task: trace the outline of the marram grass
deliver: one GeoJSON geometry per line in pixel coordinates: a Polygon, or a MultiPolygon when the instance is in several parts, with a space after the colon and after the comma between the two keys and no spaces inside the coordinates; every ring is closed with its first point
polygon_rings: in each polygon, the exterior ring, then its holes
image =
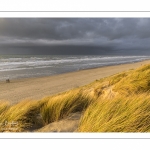
{"type": "Polygon", "coordinates": [[[6,101],[0,101],[0,114],[4,112],[9,106],[9,103],[6,101]]]}
{"type": "Polygon", "coordinates": [[[129,95],[134,92],[135,93],[137,94],[138,93],[146,92],[150,90],[150,65],[146,65],[146,66],[138,68],[138,69],[130,73],[128,73],[128,75],[120,80],[119,82],[115,84],[113,90],[116,91],[121,94],[125,95],[129,95]]]}
{"type": "Polygon", "coordinates": [[[150,95],[146,94],[141,94],[137,95],[132,95],[127,98],[128,97],[118,97],[114,99],[110,100],[106,99],[102,100],[100,99],[95,102],[89,107],[87,109],[80,121],[80,123],[78,131],[81,132],[150,132],[150,95]]]}
{"type": "Polygon", "coordinates": [[[88,107],[92,100],[88,95],[84,94],[79,90],[74,90],[70,91],[61,95],[56,96],[49,99],[47,99],[47,101],[41,109],[41,114],[46,124],[56,121],[57,121],[65,117],[71,113],[75,113],[76,112],[85,110],[88,107]]]}
{"type": "MultiPolygon", "coordinates": [[[[26,100],[25,101],[21,101],[21,102],[15,105],[11,106],[1,113],[0,118],[1,124],[3,124],[3,126],[1,130],[5,130],[4,125],[5,123],[5,126],[10,125],[11,125],[11,123],[15,122],[17,125],[16,129],[17,131],[21,131],[25,130],[25,131],[30,128],[31,128],[36,125],[36,126],[42,123],[38,120],[39,111],[40,113],[39,105],[38,101],[26,100]]],[[[8,129],[8,128],[9,127],[5,128],[8,129]]]]}

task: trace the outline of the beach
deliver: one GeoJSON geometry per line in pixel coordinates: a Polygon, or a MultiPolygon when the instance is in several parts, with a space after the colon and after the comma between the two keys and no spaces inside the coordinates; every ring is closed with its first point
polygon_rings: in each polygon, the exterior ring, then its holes
{"type": "Polygon", "coordinates": [[[38,100],[51,95],[60,93],[81,86],[88,84],[94,81],[120,72],[125,71],[139,67],[145,64],[150,64],[150,60],[146,60],[146,61],[139,62],[128,64],[124,64],[112,66],[83,70],[56,75],[43,77],[30,78],[18,79],[11,80],[11,77],[10,79],[10,83],[6,83],[6,81],[1,81],[0,84],[0,100],[6,100],[13,104],[17,103],[22,100],[28,99],[29,100],[38,100]]]}

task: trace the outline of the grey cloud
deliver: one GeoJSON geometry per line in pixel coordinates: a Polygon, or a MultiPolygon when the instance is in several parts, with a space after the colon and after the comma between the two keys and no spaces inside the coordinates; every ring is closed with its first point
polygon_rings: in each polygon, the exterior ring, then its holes
{"type": "Polygon", "coordinates": [[[93,51],[93,53],[98,50],[101,54],[103,50],[105,53],[112,52],[113,53],[125,51],[125,52],[134,51],[143,52],[141,51],[146,51],[148,55],[150,46],[149,42],[150,38],[150,18],[0,18],[0,53],[4,49],[13,49],[16,47],[22,49],[27,52],[34,51],[35,53],[40,51],[41,47],[45,48],[49,53],[53,53],[53,49],[57,50],[55,49],[62,49],[59,51],[65,51],[68,53],[75,53],[72,51],[76,51],[82,54],[81,49],[86,53],[92,53],[88,51],[93,51]],[[71,51],[66,51],[67,46],[71,51]],[[40,46],[40,49],[37,47],[40,46]]]}
{"type": "Polygon", "coordinates": [[[27,19],[19,19],[11,18],[9,19],[1,19],[0,22],[0,31],[1,35],[6,36],[13,36],[13,37],[34,39],[45,38],[58,40],[61,39],[61,40],[73,38],[90,38],[105,37],[113,39],[122,37],[123,36],[128,36],[141,34],[146,31],[143,28],[143,26],[147,28],[149,24],[149,20],[146,24],[142,25],[138,25],[138,22],[141,22],[140,19],[101,19],[103,18],[97,19],[98,18],[92,19],[86,19],[82,18],[78,19],[62,19],[56,18],[44,19],[46,18],[40,19],[33,18],[27,19]],[[141,32],[141,28],[144,31],[141,33],[139,32],[139,28],[141,32]]]}

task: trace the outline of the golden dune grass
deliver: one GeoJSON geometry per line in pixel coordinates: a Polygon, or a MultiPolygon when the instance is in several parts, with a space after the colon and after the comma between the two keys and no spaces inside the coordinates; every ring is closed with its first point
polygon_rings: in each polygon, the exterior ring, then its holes
{"type": "MultiPolygon", "coordinates": [[[[37,129],[36,128],[61,119],[66,117],[67,116],[71,113],[82,111],[86,109],[91,102],[92,99],[87,95],[83,94],[80,90],[76,89],[78,90],[71,90],[73,91],[63,93],[55,96],[47,97],[39,101],[36,101],[26,100],[12,106],[8,107],[8,109],[7,109],[1,113],[0,120],[3,124],[5,121],[10,122],[16,122],[18,123],[17,130],[19,132],[23,131],[27,131],[33,128],[37,129]]],[[[2,132],[4,129],[3,127],[3,130],[1,129],[2,132]]]]}
{"type": "MultiPolygon", "coordinates": [[[[6,122],[9,126],[12,122],[16,122],[17,124],[17,131],[21,131],[26,130],[29,128],[33,127],[35,125],[39,125],[41,123],[37,118],[38,115],[40,111],[39,106],[39,102],[37,101],[24,100],[17,104],[12,106],[10,106],[1,113],[0,118],[1,123],[5,123],[6,122]]],[[[4,127],[3,128],[4,130],[4,127]]]]}
{"type": "Polygon", "coordinates": [[[9,102],[5,101],[0,101],[0,114],[4,112],[9,106],[9,102]]]}
{"type": "Polygon", "coordinates": [[[77,89],[78,90],[73,90],[57,96],[53,97],[49,99],[50,98],[45,98],[44,100],[44,104],[42,108],[41,109],[41,114],[46,124],[56,121],[57,121],[67,116],[71,113],[73,113],[85,110],[91,102],[92,101],[88,94],[83,94],[82,91],[77,89]]]}
{"type": "Polygon", "coordinates": [[[130,73],[128,73],[128,75],[120,80],[118,83],[116,83],[113,89],[115,91],[119,92],[121,94],[129,95],[134,92],[137,93],[145,92],[149,90],[150,90],[150,65],[146,65],[145,67],[141,67],[134,71],[130,73]]]}
{"type": "Polygon", "coordinates": [[[99,98],[91,105],[88,107],[81,120],[80,121],[80,125],[78,131],[83,132],[149,132],[150,130],[150,97],[149,93],[150,87],[150,65],[146,65],[135,70],[131,70],[127,72],[124,72],[107,78],[99,85],[103,85],[104,82],[108,81],[108,86],[112,88],[112,91],[117,92],[116,96],[110,99],[111,98],[104,98],[102,97],[107,90],[106,88],[99,88],[101,89],[99,98]]]}
{"type": "Polygon", "coordinates": [[[150,96],[147,94],[142,94],[138,95],[132,95],[127,98],[128,97],[118,97],[114,99],[110,100],[111,99],[102,99],[104,100],[99,99],[88,108],[87,109],[80,121],[80,123],[78,131],[81,132],[150,132],[150,96]]]}

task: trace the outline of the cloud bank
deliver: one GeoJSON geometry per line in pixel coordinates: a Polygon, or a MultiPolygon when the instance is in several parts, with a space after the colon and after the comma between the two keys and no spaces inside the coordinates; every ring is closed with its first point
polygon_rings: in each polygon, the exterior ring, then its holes
{"type": "Polygon", "coordinates": [[[117,55],[123,54],[126,55],[150,55],[150,18],[0,18],[0,54],[70,54],[84,54],[117,55]]]}

